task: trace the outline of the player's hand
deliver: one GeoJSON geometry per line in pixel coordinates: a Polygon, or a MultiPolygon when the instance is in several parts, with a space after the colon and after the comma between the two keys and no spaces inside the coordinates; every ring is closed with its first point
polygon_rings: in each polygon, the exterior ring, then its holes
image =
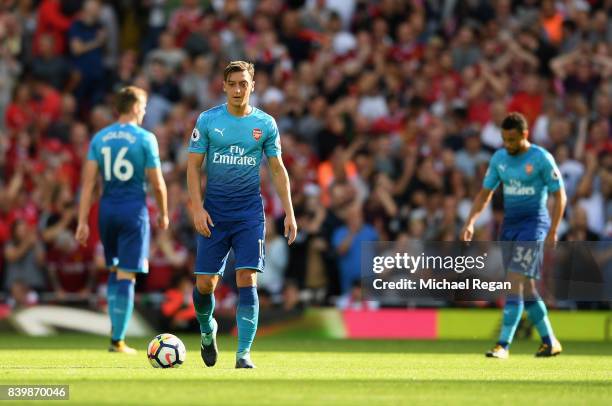
{"type": "Polygon", "coordinates": [[[79,223],[75,234],[75,238],[82,246],[86,246],[90,231],[89,229],[89,225],[86,223],[79,223]]]}
{"type": "Polygon", "coordinates": [[[462,230],[460,234],[460,239],[463,241],[471,241],[473,237],[474,231],[474,226],[470,224],[466,224],[464,228],[462,230]]]}
{"type": "Polygon", "coordinates": [[[294,216],[286,216],[284,222],[284,235],[286,239],[287,237],[288,243],[290,245],[295,241],[297,234],[297,225],[294,216]]]}
{"type": "Polygon", "coordinates": [[[549,248],[554,248],[556,245],[558,239],[557,237],[557,233],[553,231],[549,231],[545,239],[545,246],[549,248]]]}
{"type": "Polygon", "coordinates": [[[159,215],[158,218],[158,226],[161,230],[165,230],[168,228],[169,224],[169,220],[168,216],[159,215]]]}
{"type": "Polygon", "coordinates": [[[194,225],[197,232],[203,235],[208,238],[211,236],[211,231],[209,227],[214,227],[214,224],[209,214],[206,210],[202,208],[201,210],[196,210],[194,214],[194,225]]]}

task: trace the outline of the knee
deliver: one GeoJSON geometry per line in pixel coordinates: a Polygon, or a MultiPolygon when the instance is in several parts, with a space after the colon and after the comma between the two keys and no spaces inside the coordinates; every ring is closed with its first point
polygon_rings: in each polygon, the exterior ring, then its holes
{"type": "Polygon", "coordinates": [[[214,280],[209,278],[197,278],[196,283],[197,290],[202,294],[209,294],[213,293],[215,289],[215,285],[216,285],[214,280]]]}
{"type": "Polygon", "coordinates": [[[257,275],[256,271],[248,269],[240,269],[236,274],[236,282],[238,287],[243,287],[256,286],[256,275],[257,275]]]}

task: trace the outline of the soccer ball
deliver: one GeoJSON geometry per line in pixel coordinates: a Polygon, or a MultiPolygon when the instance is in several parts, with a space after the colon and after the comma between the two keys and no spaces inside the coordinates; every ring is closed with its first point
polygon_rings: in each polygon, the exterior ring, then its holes
{"type": "Polygon", "coordinates": [[[185,360],[186,356],[186,350],[182,341],[177,337],[168,333],[164,333],[156,336],[148,345],[147,354],[149,361],[154,368],[177,368],[181,366],[185,360]]]}

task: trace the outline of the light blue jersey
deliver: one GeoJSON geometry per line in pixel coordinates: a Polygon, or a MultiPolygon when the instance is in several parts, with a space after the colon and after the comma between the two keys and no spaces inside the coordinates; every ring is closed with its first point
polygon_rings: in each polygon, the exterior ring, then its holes
{"type": "Polygon", "coordinates": [[[234,221],[263,219],[263,206],[260,191],[260,181],[259,170],[263,152],[269,157],[279,156],[281,152],[279,132],[275,121],[271,116],[254,107],[249,115],[244,117],[236,117],[228,112],[227,105],[223,104],[200,114],[192,133],[188,151],[192,153],[206,154],[207,182],[204,206],[211,216],[213,221],[234,221]]]}
{"type": "Polygon", "coordinates": [[[551,154],[541,147],[532,144],[528,150],[518,155],[511,155],[504,149],[498,150],[492,157],[483,183],[483,187],[490,190],[495,190],[501,181],[503,185],[504,209],[504,227],[518,226],[529,223],[548,227],[550,220],[546,204],[548,193],[554,193],[563,187],[563,181],[558,168],[551,154]]]}
{"type": "Polygon", "coordinates": [[[103,199],[115,202],[120,202],[140,200],[144,203],[146,194],[146,169],[160,167],[159,150],[157,140],[153,134],[138,126],[131,124],[114,123],[98,132],[90,142],[87,160],[96,160],[104,182],[103,199]]]}

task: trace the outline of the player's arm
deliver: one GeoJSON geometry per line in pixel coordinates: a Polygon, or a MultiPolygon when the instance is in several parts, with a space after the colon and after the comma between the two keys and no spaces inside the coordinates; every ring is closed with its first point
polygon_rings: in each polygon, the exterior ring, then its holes
{"type": "Polygon", "coordinates": [[[558,227],[563,217],[563,214],[566,206],[567,200],[566,192],[564,188],[561,188],[552,194],[554,197],[554,202],[551,215],[551,226],[547,235],[546,240],[547,243],[554,243],[557,239],[557,235],[558,227]]]}
{"type": "Polygon", "coordinates": [[[209,226],[214,227],[214,224],[210,216],[203,206],[201,186],[201,168],[205,155],[205,154],[189,152],[188,156],[187,167],[187,183],[189,196],[191,204],[194,226],[199,233],[207,237],[210,237],[211,233],[209,226]]]}
{"type": "Polygon", "coordinates": [[[86,160],[82,174],[82,184],[80,198],[77,229],[75,235],[76,240],[82,245],[85,246],[89,237],[89,230],[88,219],[93,197],[94,189],[98,172],[98,163],[94,160],[86,160]]]}
{"type": "Polygon", "coordinates": [[[290,183],[287,171],[280,155],[268,157],[268,162],[273,182],[276,190],[280,198],[286,215],[284,223],[284,236],[288,239],[288,243],[292,244],[297,235],[297,227],[290,192],[290,183]]]}
{"type": "Polygon", "coordinates": [[[167,229],[169,224],[168,206],[167,199],[167,187],[160,167],[146,169],[148,180],[153,190],[160,213],[158,220],[158,226],[163,230],[167,229]]]}
{"type": "Polygon", "coordinates": [[[558,227],[563,217],[563,214],[566,206],[567,200],[563,179],[561,174],[552,156],[548,152],[545,156],[543,170],[543,176],[549,191],[554,197],[554,201],[551,216],[551,226],[545,241],[548,244],[553,245],[557,240],[557,235],[558,227]]]}
{"type": "Polygon", "coordinates": [[[501,179],[497,169],[498,167],[497,163],[498,157],[497,153],[492,157],[486,172],[481,189],[475,199],[467,219],[465,225],[460,234],[460,239],[464,241],[472,241],[474,230],[474,224],[477,219],[490,201],[496,188],[498,187],[501,179]]]}
{"type": "Polygon", "coordinates": [[[474,228],[474,224],[477,219],[490,201],[493,195],[494,190],[485,188],[482,188],[479,192],[474,201],[464,227],[459,237],[464,241],[469,241],[473,238],[474,228]]]}

